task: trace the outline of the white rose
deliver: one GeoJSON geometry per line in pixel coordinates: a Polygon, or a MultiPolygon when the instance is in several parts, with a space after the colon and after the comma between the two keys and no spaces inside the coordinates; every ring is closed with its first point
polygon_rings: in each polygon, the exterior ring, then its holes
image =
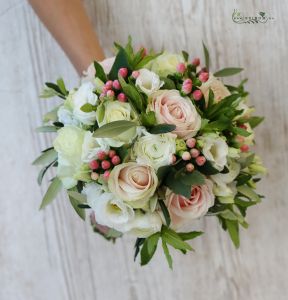
{"type": "Polygon", "coordinates": [[[213,133],[209,133],[202,136],[201,135],[198,139],[201,145],[203,154],[207,160],[211,162],[213,167],[220,171],[223,170],[223,169],[227,162],[228,150],[228,146],[225,140],[217,135],[213,133]]]}
{"type": "Polygon", "coordinates": [[[160,216],[157,212],[151,213],[144,213],[138,210],[139,211],[135,211],[135,216],[127,226],[129,229],[129,233],[136,236],[141,238],[145,238],[157,232],[161,231],[162,224],[162,220],[160,216]]]}
{"type": "Polygon", "coordinates": [[[231,94],[229,91],[222,82],[215,77],[214,77],[212,73],[209,73],[209,78],[206,82],[202,83],[202,84],[199,88],[203,94],[205,99],[206,103],[208,103],[209,97],[209,89],[211,89],[212,90],[214,94],[214,98],[215,102],[218,102],[231,94]]]}
{"type": "Polygon", "coordinates": [[[126,232],[131,229],[129,223],[134,219],[134,213],[133,208],[126,204],[120,199],[112,193],[106,192],[102,189],[101,185],[94,183],[85,185],[83,192],[87,197],[87,202],[94,212],[98,224],[110,227],[115,229],[121,232],[126,232]]]}
{"type": "Polygon", "coordinates": [[[146,164],[152,166],[156,170],[162,166],[169,165],[173,162],[173,155],[176,151],[176,135],[170,133],[155,135],[156,134],[151,134],[146,131],[144,133],[145,135],[137,139],[137,140],[133,147],[133,155],[136,159],[137,163],[142,164],[146,164]]]}
{"type": "Polygon", "coordinates": [[[129,162],[118,165],[113,168],[109,177],[108,184],[109,190],[118,197],[128,203],[134,208],[143,208],[154,194],[156,190],[158,183],[158,179],[156,174],[153,168],[149,166],[144,165],[140,165],[134,162],[129,162]]]}
{"type": "Polygon", "coordinates": [[[175,54],[165,52],[159,56],[155,59],[150,62],[147,67],[150,67],[151,70],[156,73],[160,76],[166,77],[167,75],[172,74],[177,72],[176,68],[179,63],[183,63],[185,61],[184,60],[183,56],[175,54]]]}
{"type": "MultiPolygon", "coordinates": [[[[97,120],[99,127],[112,122],[122,120],[135,121],[135,115],[129,103],[125,103],[117,101],[107,101],[100,105],[97,109],[97,120]]],[[[114,138],[103,138],[104,142],[109,145],[113,147],[120,147],[125,144],[131,143],[136,136],[137,132],[136,127],[134,127],[120,134],[114,138]]]]}
{"type": "Polygon", "coordinates": [[[205,184],[198,186],[192,186],[191,191],[191,195],[189,199],[181,195],[176,194],[169,190],[167,190],[165,202],[171,218],[171,227],[176,230],[183,228],[183,226],[190,224],[195,219],[197,219],[205,215],[208,211],[208,209],[214,205],[214,195],[212,190],[213,184],[211,180],[205,178],[205,184]]]}
{"type": "Polygon", "coordinates": [[[135,85],[140,89],[147,95],[149,96],[152,93],[158,90],[163,86],[164,82],[160,80],[159,76],[155,73],[146,69],[140,69],[139,72],[139,76],[137,77],[135,85]]]}
{"type": "Polygon", "coordinates": [[[181,97],[179,90],[160,90],[150,95],[148,110],[155,112],[157,123],[173,124],[177,127],[173,132],[180,138],[187,139],[196,135],[199,130],[201,126],[201,118],[191,100],[187,97],[181,97]]]}

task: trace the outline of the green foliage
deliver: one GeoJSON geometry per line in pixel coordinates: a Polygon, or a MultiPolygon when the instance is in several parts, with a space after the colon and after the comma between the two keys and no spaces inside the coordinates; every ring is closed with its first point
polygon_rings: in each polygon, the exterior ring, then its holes
{"type": "Polygon", "coordinates": [[[106,75],[104,70],[102,66],[96,61],[94,61],[94,66],[96,73],[95,72],[97,78],[98,77],[101,81],[106,82],[107,80],[107,75],[106,75]]]}
{"type": "Polygon", "coordinates": [[[171,218],[168,210],[163,200],[158,200],[158,202],[160,206],[164,216],[167,228],[168,227],[169,227],[171,222],[171,218]]]}
{"type": "Polygon", "coordinates": [[[55,132],[60,128],[58,128],[55,126],[50,125],[46,125],[44,126],[38,127],[37,126],[36,131],[40,133],[51,132],[55,132]]]}
{"type": "Polygon", "coordinates": [[[252,118],[251,116],[248,120],[249,125],[250,123],[251,128],[253,128],[257,127],[260,123],[264,121],[264,117],[254,116],[252,118]]]}
{"type": "Polygon", "coordinates": [[[89,103],[84,103],[86,104],[82,105],[80,109],[82,109],[80,110],[86,113],[89,113],[93,111],[96,111],[97,108],[91,104],[89,103]]]}
{"type": "Polygon", "coordinates": [[[39,209],[42,209],[52,202],[54,200],[61,189],[62,188],[62,184],[61,180],[57,177],[54,177],[44,196],[39,209]]]}
{"type": "Polygon", "coordinates": [[[189,54],[185,51],[183,49],[182,53],[183,59],[184,57],[185,62],[188,62],[189,58],[189,54]]]}
{"type": "Polygon", "coordinates": [[[162,134],[170,132],[176,129],[176,126],[171,124],[158,124],[153,126],[152,126],[149,131],[152,134],[162,134]]]}
{"type": "Polygon", "coordinates": [[[67,192],[68,194],[69,199],[71,204],[75,211],[79,216],[81,219],[85,220],[85,211],[84,209],[79,207],[79,203],[80,204],[86,203],[86,198],[84,195],[72,190],[71,190],[67,192]]]}
{"type": "Polygon", "coordinates": [[[46,165],[50,164],[56,160],[58,156],[57,152],[53,149],[55,148],[51,148],[46,151],[43,151],[41,155],[31,164],[36,165],[46,165]]]}
{"type": "Polygon", "coordinates": [[[131,70],[126,51],[121,46],[117,54],[113,65],[108,75],[108,77],[111,81],[112,80],[118,79],[118,72],[120,68],[126,68],[129,70],[131,70]]]}
{"type": "Polygon", "coordinates": [[[209,52],[207,48],[204,43],[205,42],[202,42],[204,54],[205,61],[205,65],[208,70],[209,70],[210,62],[210,57],[209,52]]]}
{"type": "Polygon", "coordinates": [[[146,127],[151,127],[155,125],[156,124],[156,120],[155,113],[152,111],[151,111],[147,113],[141,113],[140,118],[141,124],[146,127]]]}
{"type": "Polygon", "coordinates": [[[136,128],[138,126],[137,123],[131,121],[121,120],[119,121],[115,121],[104,125],[99,128],[94,132],[93,137],[104,138],[113,138],[117,136],[122,133],[123,133],[132,128],[136,128]]]}
{"type": "Polygon", "coordinates": [[[225,68],[218,71],[214,73],[214,76],[217,77],[223,77],[230,76],[240,73],[243,69],[244,68],[235,67],[231,67],[229,68],[225,68]]]}
{"type": "Polygon", "coordinates": [[[55,158],[55,160],[51,162],[51,163],[46,166],[42,168],[38,175],[37,180],[38,184],[41,185],[42,183],[43,178],[45,175],[48,169],[52,166],[57,162],[57,158],[55,158]]]}

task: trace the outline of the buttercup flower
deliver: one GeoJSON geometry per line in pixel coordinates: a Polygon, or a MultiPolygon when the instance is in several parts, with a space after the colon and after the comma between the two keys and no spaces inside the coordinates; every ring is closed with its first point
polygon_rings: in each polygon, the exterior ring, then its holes
{"type": "MultiPolygon", "coordinates": [[[[126,120],[131,121],[135,120],[135,115],[129,103],[125,103],[117,101],[106,101],[100,106],[98,106],[97,113],[97,120],[99,127],[112,122],[122,120],[126,120]]],[[[131,143],[136,136],[137,132],[136,128],[132,128],[113,138],[103,138],[102,140],[107,144],[113,147],[119,147],[127,143],[131,143]]]]}
{"type": "Polygon", "coordinates": [[[163,123],[176,125],[176,128],[173,132],[179,137],[185,139],[195,136],[199,130],[201,126],[201,118],[196,109],[189,98],[181,96],[178,90],[160,90],[151,95],[148,110],[154,111],[158,123],[163,123]]]}
{"type": "Polygon", "coordinates": [[[201,145],[203,154],[204,154],[205,158],[211,162],[214,168],[215,168],[220,171],[223,170],[223,169],[227,162],[228,150],[228,146],[225,140],[218,135],[214,133],[209,133],[201,136],[197,138],[197,142],[199,141],[201,145]]]}
{"type": "Polygon", "coordinates": [[[221,81],[215,77],[214,77],[212,73],[209,74],[209,79],[200,86],[199,88],[204,96],[206,103],[208,103],[209,97],[209,89],[211,89],[212,90],[214,94],[214,98],[215,102],[218,102],[231,94],[229,91],[221,81]]]}
{"type": "Polygon", "coordinates": [[[134,162],[120,164],[114,167],[110,175],[108,183],[109,190],[115,195],[130,205],[134,208],[141,208],[145,206],[145,205],[154,194],[156,190],[158,182],[158,179],[154,170],[152,167],[138,164],[134,162]]]}
{"type": "Polygon", "coordinates": [[[204,185],[197,186],[193,186],[191,190],[191,196],[189,199],[181,195],[176,194],[168,190],[166,196],[166,200],[165,200],[172,222],[171,226],[176,230],[180,229],[184,226],[190,224],[192,220],[199,218],[205,215],[208,211],[208,209],[214,205],[214,197],[212,189],[213,185],[212,180],[206,179],[204,185]]]}
{"type": "Polygon", "coordinates": [[[155,59],[151,61],[147,67],[149,68],[160,76],[166,76],[177,72],[177,65],[180,63],[184,63],[184,60],[182,56],[165,52],[159,56],[155,59]]]}
{"type": "Polygon", "coordinates": [[[163,86],[164,82],[160,80],[159,76],[155,73],[146,69],[140,69],[139,72],[139,74],[136,80],[136,86],[140,89],[147,95],[149,95],[154,92],[158,90],[163,86]]]}
{"type": "Polygon", "coordinates": [[[142,164],[146,164],[151,166],[157,170],[160,166],[170,165],[173,161],[173,155],[176,151],[176,145],[175,143],[176,135],[170,133],[155,135],[156,134],[151,134],[146,131],[144,136],[139,138],[134,145],[133,150],[133,155],[136,159],[137,163],[142,164]]]}

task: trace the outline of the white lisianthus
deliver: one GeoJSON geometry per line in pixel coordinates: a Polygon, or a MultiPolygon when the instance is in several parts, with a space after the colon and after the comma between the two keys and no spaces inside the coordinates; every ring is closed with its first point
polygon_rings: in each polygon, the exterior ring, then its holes
{"type": "Polygon", "coordinates": [[[218,102],[231,94],[230,92],[220,80],[215,77],[214,77],[212,73],[209,73],[209,78],[206,82],[202,83],[202,84],[199,88],[203,94],[205,99],[206,103],[208,103],[209,97],[209,89],[211,89],[212,90],[214,94],[214,98],[215,102],[218,102]]]}
{"type": "Polygon", "coordinates": [[[63,105],[57,110],[58,121],[64,124],[65,125],[72,125],[79,126],[80,123],[79,120],[75,119],[71,110],[67,108],[63,105]]]}
{"type": "Polygon", "coordinates": [[[152,166],[156,170],[162,166],[169,165],[173,162],[173,155],[176,151],[176,141],[177,135],[170,133],[155,135],[156,134],[151,134],[146,131],[142,137],[138,138],[134,145],[132,155],[136,158],[136,162],[140,164],[146,164],[152,166]]]}
{"type": "Polygon", "coordinates": [[[148,203],[150,199],[154,194],[156,190],[158,183],[158,179],[154,169],[150,166],[137,164],[136,162],[128,162],[115,166],[111,172],[108,182],[108,186],[110,191],[115,195],[121,199],[126,202],[134,208],[143,208],[148,203]]]}
{"type": "Polygon", "coordinates": [[[58,135],[54,141],[53,145],[58,154],[58,159],[57,176],[61,179],[64,186],[67,189],[71,188],[77,184],[78,177],[79,178],[83,179],[88,171],[83,168],[83,164],[81,159],[82,155],[82,147],[85,135],[85,131],[77,127],[73,126],[65,126],[58,131],[58,135]]]}
{"type": "Polygon", "coordinates": [[[139,71],[139,75],[136,80],[135,85],[147,95],[149,96],[152,93],[160,89],[164,84],[164,82],[160,80],[159,76],[155,73],[146,69],[140,69],[139,71]]]}
{"type": "Polygon", "coordinates": [[[229,159],[227,165],[229,172],[225,174],[220,173],[213,175],[210,176],[214,183],[213,191],[216,196],[234,198],[236,192],[235,185],[233,182],[238,175],[240,171],[240,164],[236,161],[232,159],[229,159]]]}
{"type": "Polygon", "coordinates": [[[166,77],[167,75],[172,74],[177,72],[176,68],[179,63],[183,63],[185,61],[184,60],[183,56],[175,54],[164,52],[164,53],[157,57],[149,63],[147,67],[149,67],[152,71],[156,73],[160,76],[166,77]]]}
{"type": "MultiPolygon", "coordinates": [[[[135,119],[135,114],[129,103],[125,103],[117,101],[107,101],[97,107],[97,120],[99,127],[112,122],[121,120],[134,121],[135,119]]],[[[120,134],[114,138],[103,138],[104,142],[109,145],[113,147],[120,147],[127,143],[131,143],[136,136],[137,132],[136,127],[134,127],[120,134]]]]}
{"type": "Polygon", "coordinates": [[[141,212],[142,211],[137,210],[134,217],[127,227],[129,227],[129,233],[136,236],[141,238],[145,238],[157,232],[161,231],[162,224],[162,220],[160,216],[157,212],[149,213],[150,212],[145,213],[141,212]]]}
{"type": "Polygon", "coordinates": [[[220,171],[223,170],[223,169],[227,162],[228,151],[229,149],[227,144],[225,140],[218,135],[214,133],[206,133],[199,137],[197,140],[201,145],[203,154],[207,160],[211,162],[213,167],[220,171]]]}
{"type": "Polygon", "coordinates": [[[120,199],[112,193],[106,192],[102,189],[101,185],[95,183],[87,184],[83,190],[83,192],[87,197],[87,202],[94,212],[98,224],[110,227],[115,229],[121,232],[125,232],[129,231],[131,227],[130,223],[134,218],[134,210],[129,205],[125,203],[120,199]]]}

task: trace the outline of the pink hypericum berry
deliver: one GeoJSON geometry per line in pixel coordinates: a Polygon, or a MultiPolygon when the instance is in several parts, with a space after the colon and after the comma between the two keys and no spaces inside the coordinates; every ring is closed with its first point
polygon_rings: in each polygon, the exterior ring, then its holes
{"type": "Polygon", "coordinates": [[[201,91],[199,90],[195,90],[192,94],[193,97],[195,101],[197,101],[201,100],[201,99],[203,95],[201,91]]]}
{"type": "Polygon", "coordinates": [[[117,97],[117,99],[121,102],[126,102],[127,100],[127,98],[125,94],[123,93],[119,93],[117,97]]]}
{"type": "Polygon", "coordinates": [[[121,86],[118,80],[114,80],[113,83],[113,88],[117,90],[118,90],[122,87],[121,86]]]}
{"type": "Polygon", "coordinates": [[[107,155],[105,151],[99,151],[97,154],[98,159],[100,160],[104,160],[105,159],[107,155]]]}
{"type": "Polygon", "coordinates": [[[111,167],[111,163],[107,160],[103,160],[101,163],[101,165],[102,169],[106,170],[110,168],[111,167]]]}
{"type": "Polygon", "coordinates": [[[191,148],[195,147],[196,143],[196,139],[194,138],[189,138],[186,142],[187,147],[191,148]]]}
{"type": "Polygon", "coordinates": [[[108,180],[110,175],[110,171],[106,170],[103,175],[104,179],[107,180],[108,180]]]}
{"type": "Polygon", "coordinates": [[[184,153],[183,151],[182,158],[184,161],[187,161],[191,159],[191,154],[187,151],[185,151],[184,153]]]}
{"type": "Polygon", "coordinates": [[[206,160],[207,159],[203,156],[199,156],[196,158],[196,162],[198,166],[203,166],[205,164],[206,160]]]}
{"type": "Polygon", "coordinates": [[[105,86],[107,89],[111,89],[113,85],[113,81],[112,80],[108,80],[105,84],[105,86]]]}
{"type": "Polygon", "coordinates": [[[190,155],[191,153],[192,158],[195,158],[199,156],[200,152],[198,149],[194,148],[190,150],[190,155]]]}
{"type": "Polygon", "coordinates": [[[237,135],[235,139],[236,139],[236,142],[241,144],[245,142],[245,138],[243,136],[237,135]]]}
{"type": "Polygon", "coordinates": [[[240,127],[238,128],[241,128],[247,130],[248,127],[246,126],[248,125],[242,124],[238,126],[240,127]]]}
{"type": "Polygon", "coordinates": [[[98,180],[99,178],[99,174],[95,172],[92,172],[91,175],[91,179],[94,180],[98,180]]]}
{"type": "Polygon", "coordinates": [[[116,151],[111,149],[112,150],[109,150],[108,154],[109,158],[111,158],[115,156],[116,155],[116,151]]]}
{"type": "Polygon", "coordinates": [[[192,163],[188,163],[186,166],[186,171],[188,172],[192,172],[194,169],[195,168],[193,164],[192,163]]]}
{"type": "Polygon", "coordinates": [[[114,158],[113,156],[111,160],[113,165],[118,165],[121,161],[120,157],[117,155],[114,156],[114,158]]]}
{"type": "Polygon", "coordinates": [[[107,91],[110,89],[108,87],[104,85],[102,88],[102,92],[105,96],[107,93],[107,91]]]}
{"type": "Polygon", "coordinates": [[[199,80],[202,82],[206,82],[209,78],[209,73],[205,72],[202,72],[199,76],[199,80]]]}
{"type": "Polygon", "coordinates": [[[95,170],[99,168],[99,162],[96,160],[94,160],[89,163],[89,167],[93,170],[95,170]]]}
{"type": "Polygon", "coordinates": [[[177,72],[181,73],[182,75],[186,70],[186,68],[185,63],[179,63],[176,67],[177,72]]]}
{"type": "Polygon", "coordinates": [[[192,62],[192,65],[197,66],[201,65],[200,64],[200,59],[198,58],[194,58],[192,62]]]}
{"type": "Polygon", "coordinates": [[[192,80],[190,79],[186,79],[183,83],[182,88],[182,92],[186,94],[189,94],[192,90],[192,80]]]}
{"type": "Polygon", "coordinates": [[[140,74],[140,72],[138,71],[134,71],[132,72],[132,76],[134,79],[138,79],[137,78],[140,74]]]}
{"type": "Polygon", "coordinates": [[[109,97],[113,98],[115,95],[114,91],[112,90],[108,90],[107,93],[107,97],[109,97]]]}
{"type": "Polygon", "coordinates": [[[242,145],[240,148],[241,151],[244,152],[248,152],[249,150],[249,146],[245,144],[246,145],[242,145]]]}
{"type": "Polygon", "coordinates": [[[120,68],[119,71],[119,75],[124,78],[127,77],[128,73],[128,69],[126,68],[120,68]]]}

